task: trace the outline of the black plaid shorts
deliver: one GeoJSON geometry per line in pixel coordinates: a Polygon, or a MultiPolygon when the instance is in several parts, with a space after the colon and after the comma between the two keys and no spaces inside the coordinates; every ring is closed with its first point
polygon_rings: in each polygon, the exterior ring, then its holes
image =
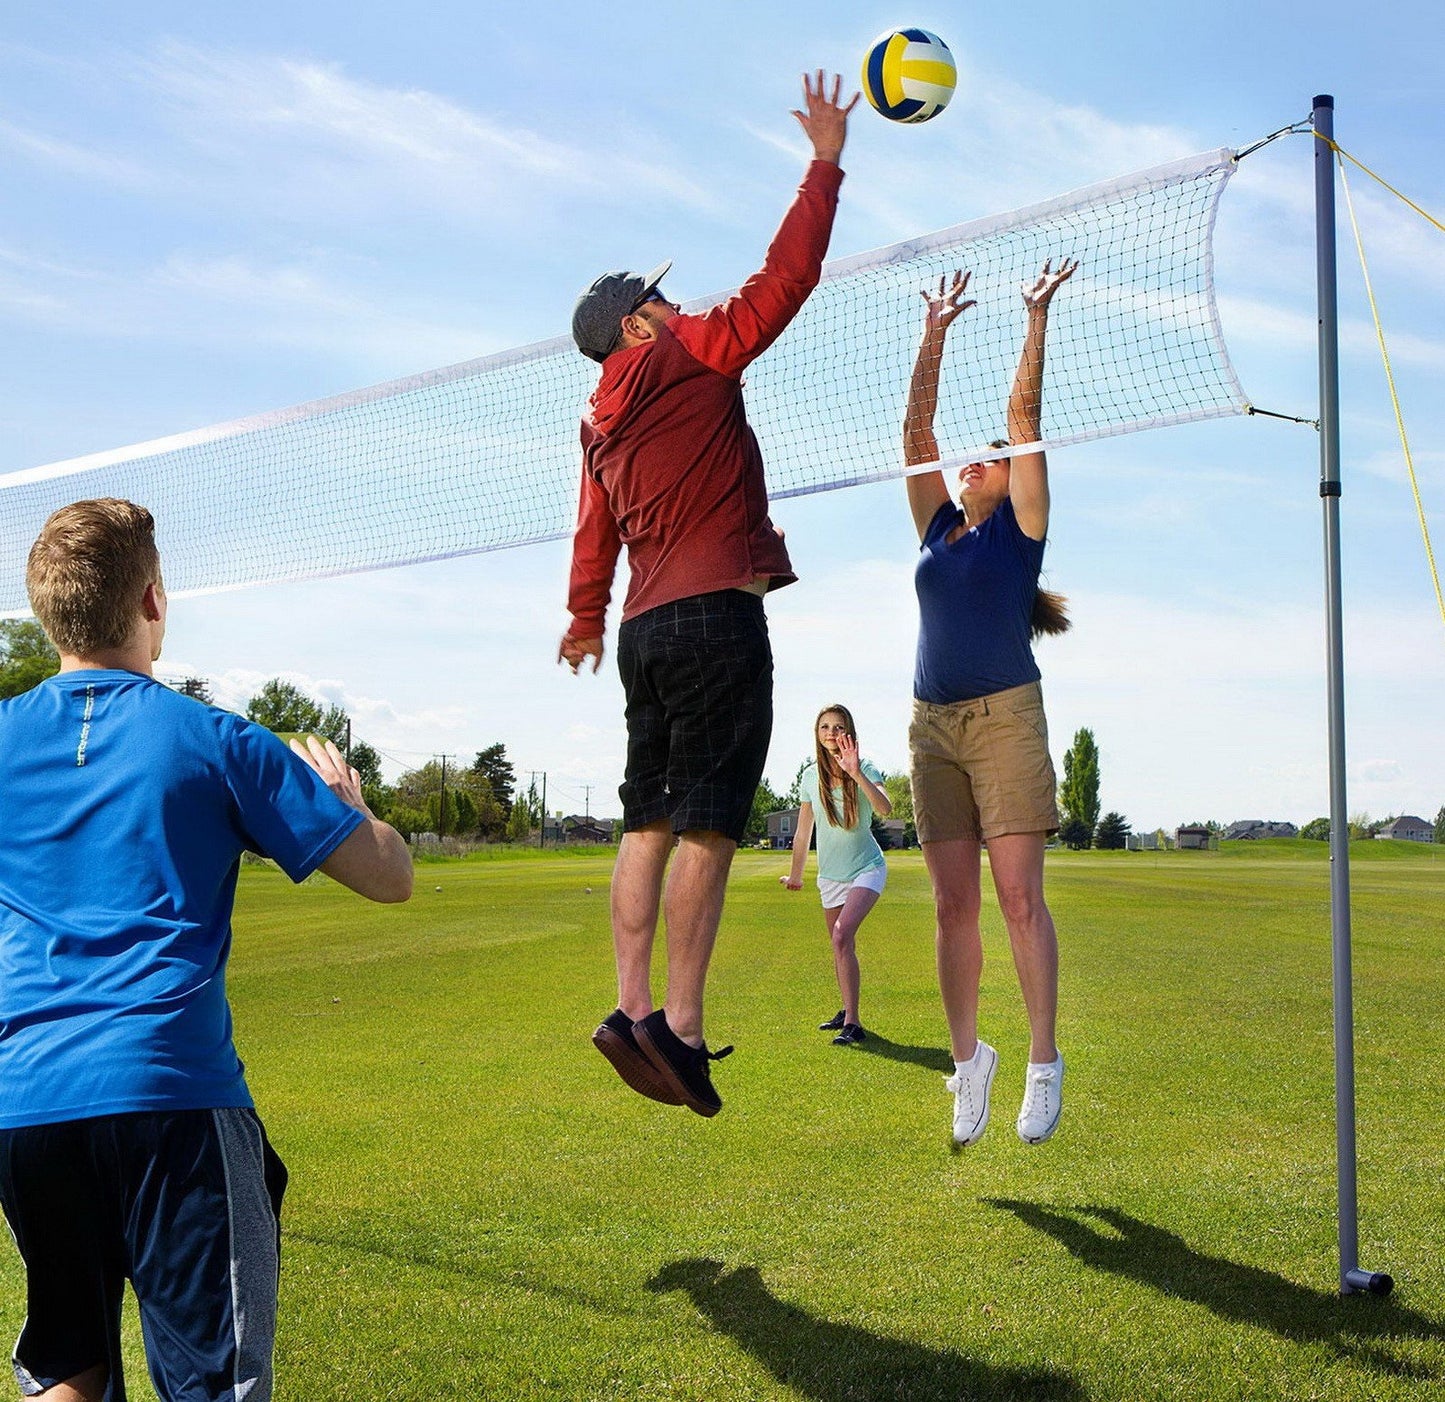
{"type": "Polygon", "coordinates": [[[667,817],[674,833],[707,829],[741,842],[767,756],[772,726],[772,658],[762,598],[741,590],[730,589],[663,604],[621,624],[617,654],[625,694],[628,749],[624,783],[620,787],[625,831],[632,831],[667,817]]]}

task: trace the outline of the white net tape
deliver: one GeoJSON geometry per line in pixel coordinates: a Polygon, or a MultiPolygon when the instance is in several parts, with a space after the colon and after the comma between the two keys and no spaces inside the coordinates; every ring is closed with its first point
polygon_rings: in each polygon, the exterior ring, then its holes
{"type": "MultiPolygon", "coordinates": [[[[953,329],[945,359],[936,429],[946,464],[982,455],[998,436],[1025,323],[1019,283],[1036,275],[1046,259],[1076,258],[1081,268],[1053,299],[1044,398],[1044,445],[1052,447],[1147,428],[1242,412],[1249,407],[1222,342],[1213,293],[1211,238],[1217,200],[1234,168],[1233,153],[1223,149],[1085,189],[1052,201],[828,264],[823,281],[778,344],[749,370],[746,395],[774,498],[820,491],[902,474],[901,422],[923,311],[919,290],[955,268],[968,269],[977,306],[953,329]]],[[[306,405],[0,477],[0,612],[22,611],[24,557],[48,513],[72,500],[113,495],[145,504],[156,514],[169,591],[177,595],[373,569],[557,538],[573,527],[579,469],[578,420],[598,370],[564,337],[306,405]]]]}

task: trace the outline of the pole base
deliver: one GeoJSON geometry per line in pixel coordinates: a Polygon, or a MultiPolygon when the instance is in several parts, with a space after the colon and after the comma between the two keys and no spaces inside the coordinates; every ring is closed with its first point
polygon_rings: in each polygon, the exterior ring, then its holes
{"type": "Polygon", "coordinates": [[[1382,1296],[1388,1295],[1394,1287],[1393,1279],[1388,1273],[1373,1272],[1357,1267],[1346,1271],[1344,1278],[1344,1293],[1351,1293],[1355,1291],[1362,1291],[1382,1296]]]}

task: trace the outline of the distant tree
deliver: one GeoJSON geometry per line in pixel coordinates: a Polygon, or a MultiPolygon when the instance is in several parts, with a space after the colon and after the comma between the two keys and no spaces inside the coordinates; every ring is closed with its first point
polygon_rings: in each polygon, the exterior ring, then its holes
{"type": "Polygon", "coordinates": [[[506,758],[504,744],[497,743],[478,753],[472,767],[474,772],[487,780],[494,800],[500,807],[503,820],[510,816],[514,800],[513,796],[516,778],[513,766],[506,758]]]}
{"type": "Polygon", "coordinates": [[[1094,847],[1105,850],[1121,850],[1125,848],[1131,830],[1127,818],[1112,810],[1101,818],[1094,833],[1094,847]]]}
{"type": "Polygon", "coordinates": [[[1089,847],[1092,835],[1090,829],[1081,819],[1070,817],[1061,822],[1058,835],[1060,840],[1072,850],[1083,850],[1089,847]]]}
{"type": "Polygon", "coordinates": [[[1350,816],[1348,820],[1348,833],[1350,841],[1357,841],[1371,838],[1391,819],[1377,821],[1371,818],[1367,811],[1361,811],[1350,816]]]}
{"type": "Polygon", "coordinates": [[[912,791],[909,776],[905,773],[885,774],[881,786],[888,797],[892,806],[890,817],[902,820],[907,828],[914,824],[914,813],[912,791]]]}
{"type": "Polygon", "coordinates": [[[381,757],[374,747],[361,739],[353,742],[350,754],[350,765],[359,773],[363,787],[381,785],[381,757]]]}
{"type": "Polygon", "coordinates": [[[409,840],[418,833],[431,830],[428,815],[425,810],[407,806],[395,806],[391,811],[388,821],[409,840]]]}
{"type": "Polygon", "coordinates": [[[455,767],[448,762],[444,776],[441,761],[433,760],[419,768],[402,774],[395,784],[397,809],[415,810],[425,814],[430,830],[446,836],[491,836],[501,831],[506,823],[486,779],[472,769],[455,767]]]}
{"type": "Polygon", "coordinates": [[[778,796],[779,809],[789,809],[799,807],[803,800],[801,779],[804,771],[809,763],[813,762],[814,756],[810,755],[800,763],[789,788],[785,792],[778,796]]]}
{"type": "Polygon", "coordinates": [[[1304,839],[1316,841],[1328,841],[1330,834],[1330,821],[1328,817],[1318,817],[1306,823],[1299,831],[1299,836],[1304,839]]]}
{"type": "Polygon", "coordinates": [[[767,836],[767,819],[770,814],[788,806],[777,796],[765,778],[760,781],[755,792],[752,807],[744,832],[745,838],[754,840],[767,836]]]}
{"type": "Polygon", "coordinates": [[[1437,844],[1445,844],[1445,806],[1437,811],[1434,823],[1434,829],[1433,842],[1437,844]]]}
{"type": "Polygon", "coordinates": [[[1098,749],[1092,730],[1082,727],[1076,732],[1073,743],[1064,756],[1064,778],[1059,790],[1059,802],[1064,820],[1075,822],[1084,833],[1081,847],[1087,847],[1099,818],[1099,792],[1100,778],[1098,749]]]}
{"type": "Polygon", "coordinates": [[[248,718],[275,732],[322,733],[323,707],[293,684],[277,677],[266,682],[260,691],[247,702],[246,713],[248,718]]]}
{"type": "Polygon", "coordinates": [[[1215,820],[1189,822],[1180,826],[1204,828],[1213,836],[1217,836],[1224,831],[1224,825],[1215,820]]]}
{"type": "Polygon", "coordinates": [[[541,802],[534,779],[525,791],[516,793],[506,827],[508,839],[515,841],[526,841],[541,822],[541,802]]]}
{"type": "Polygon", "coordinates": [[[0,700],[22,694],[59,670],[59,657],[38,622],[31,620],[0,620],[0,700]]]}

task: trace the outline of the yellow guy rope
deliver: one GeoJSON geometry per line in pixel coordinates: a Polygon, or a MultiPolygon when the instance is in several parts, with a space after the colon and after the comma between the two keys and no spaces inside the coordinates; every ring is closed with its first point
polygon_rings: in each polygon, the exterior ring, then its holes
{"type": "Polygon", "coordinates": [[[1445,622],[1445,596],[1442,591],[1408,438],[1405,427],[1395,382],[1349,187],[1344,162],[1346,157],[1441,231],[1445,233],[1445,227],[1333,141],[1316,133],[1320,140],[1325,140],[1337,156],[1345,198],[1388,385],[1423,540],[1432,582],[1441,616],[1445,622]]]}

